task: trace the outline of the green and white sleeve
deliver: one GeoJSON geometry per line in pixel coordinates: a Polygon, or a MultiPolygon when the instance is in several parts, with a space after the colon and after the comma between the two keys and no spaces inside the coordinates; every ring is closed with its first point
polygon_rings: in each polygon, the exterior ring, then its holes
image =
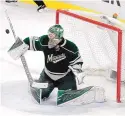
{"type": "Polygon", "coordinates": [[[42,47],[39,40],[39,37],[33,36],[29,37],[28,37],[24,39],[24,42],[29,45],[29,50],[38,51],[40,51],[38,50],[42,51],[42,47]]]}

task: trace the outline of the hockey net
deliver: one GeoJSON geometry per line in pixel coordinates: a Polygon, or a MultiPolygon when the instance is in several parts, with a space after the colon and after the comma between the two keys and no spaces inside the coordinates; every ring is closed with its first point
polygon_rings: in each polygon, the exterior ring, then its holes
{"type": "Polygon", "coordinates": [[[110,95],[117,99],[117,103],[125,100],[125,35],[124,28],[123,24],[116,19],[111,18],[103,15],[99,15],[91,13],[78,11],[71,11],[57,10],[56,15],[56,24],[60,24],[63,26],[64,30],[64,38],[68,39],[72,41],[78,46],[79,50],[84,62],[83,67],[87,75],[91,75],[92,76],[90,80],[91,80],[97,76],[101,77],[102,82],[99,82],[103,85],[107,86],[107,91],[109,90],[114,91],[114,95],[109,92],[110,95]],[[105,80],[114,80],[112,81],[108,81],[105,84],[105,80]],[[108,79],[103,80],[103,77],[105,77],[108,79]],[[111,85],[113,89],[109,89],[111,88],[111,85]],[[112,79],[115,78],[116,76],[116,79],[112,79]]]}

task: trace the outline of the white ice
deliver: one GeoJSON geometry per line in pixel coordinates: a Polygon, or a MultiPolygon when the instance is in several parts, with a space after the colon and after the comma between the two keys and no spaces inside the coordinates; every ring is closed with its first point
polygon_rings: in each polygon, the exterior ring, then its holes
{"type": "MultiPolygon", "coordinates": [[[[49,100],[44,102],[40,105],[36,103],[36,102],[32,97],[29,91],[27,78],[26,76],[20,60],[15,61],[8,55],[7,51],[14,42],[15,41],[14,39],[10,28],[4,12],[5,8],[6,8],[12,22],[15,31],[17,36],[21,37],[23,40],[25,37],[32,36],[40,36],[47,33],[48,28],[52,25],[55,24],[55,11],[45,11],[41,13],[36,12],[36,7],[34,6],[25,5],[13,6],[4,5],[0,3],[0,26],[0,41],[1,39],[0,46],[0,67],[1,83],[0,81],[1,87],[1,105],[2,113],[5,115],[11,114],[18,115],[44,115],[82,115],[86,116],[87,115],[91,116],[95,115],[99,116],[101,115],[124,116],[125,114],[125,102],[123,103],[116,103],[115,98],[115,96],[116,84],[106,80],[104,77],[94,77],[90,76],[85,78],[85,83],[87,83],[91,85],[96,85],[105,87],[106,92],[107,102],[103,103],[95,103],[82,106],[80,106],[60,107],[56,106],[56,95],[57,89],[54,90],[49,100]],[[6,35],[5,31],[6,29],[10,29],[10,33],[6,35]],[[11,112],[16,112],[16,114],[11,112]]],[[[39,78],[39,75],[42,70],[44,66],[44,58],[42,52],[36,52],[28,51],[25,55],[26,58],[32,74],[35,79],[39,78]]]]}

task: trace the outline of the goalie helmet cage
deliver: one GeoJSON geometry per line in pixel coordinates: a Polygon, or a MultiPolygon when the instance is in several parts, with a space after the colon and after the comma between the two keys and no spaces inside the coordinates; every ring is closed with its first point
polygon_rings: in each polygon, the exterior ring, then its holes
{"type": "MultiPolygon", "coordinates": [[[[117,59],[116,57],[117,61],[117,65],[116,63],[117,67],[116,67],[117,69],[117,81],[116,85],[117,83],[116,90],[116,95],[117,93],[116,98],[117,102],[120,103],[121,101],[121,78],[122,62],[122,56],[121,58],[122,54],[122,49],[123,51],[122,44],[122,40],[123,42],[122,37],[122,33],[123,35],[122,29],[119,28],[105,23],[100,22],[96,20],[86,17],[82,15],[80,15],[76,13],[73,12],[73,13],[69,11],[61,10],[57,10],[56,13],[56,24],[62,24],[60,20],[61,20],[60,14],[61,15],[66,15],[64,16],[69,17],[73,18],[69,21],[73,21],[72,22],[77,19],[78,20],[85,22],[87,22],[87,26],[88,24],[88,23],[93,25],[93,24],[97,26],[102,27],[106,29],[111,30],[117,32],[117,59]]],[[[63,21],[65,20],[65,22],[69,23],[66,19],[62,19],[63,21]]]]}

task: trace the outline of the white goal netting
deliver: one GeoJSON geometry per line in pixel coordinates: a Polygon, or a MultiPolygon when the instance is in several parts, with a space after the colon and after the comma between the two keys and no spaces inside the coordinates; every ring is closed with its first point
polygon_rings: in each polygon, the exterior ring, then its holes
{"type": "Polygon", "coordinates": [[[120,77],[121,77],[121,81],[125,81],[125,39],[124,24],[120,23],[118,20],[105,16],[101,15],[97,15],[90,13],[77,11],[59,12],[60,11],[59,9],[57,16],[57,23],[61,24],[63,26],[64,30],[64,38],[68,39],[72,41],[78,46],[79,50],[84,62],[83,67],[83,68],[86,72],[86,74],[94,76],[98,76],[100,75],[114,81],[115,85],[115,90],[116,95],[114,97],[117,95],[117,100],[118,100],[120,96],[121,99],[125,99],[125,84],[121,83],[120,82],[116,84],[117,79],[113,79],[118,77],[120,81],[120,77]],[[122,32],[122,36],[121,37],[118,31],[113,30],[115,25],[122,32]],[[107,24],[112,26],[112,28],[107,28],[101,23],[107,24]],[[92,21],[87,22],[86,18],[88,18],[92,21]],[[122,38],[122,41],[121,46],[119,39],[121,39],[122,38]],[[117,76],[118,71],[119,72],[120,72],[119,76],[117,76]],[[119,51],[122,50],[121,52],[119,51]],[[121,89],[121,94],[120,92],[121,89]]]}

